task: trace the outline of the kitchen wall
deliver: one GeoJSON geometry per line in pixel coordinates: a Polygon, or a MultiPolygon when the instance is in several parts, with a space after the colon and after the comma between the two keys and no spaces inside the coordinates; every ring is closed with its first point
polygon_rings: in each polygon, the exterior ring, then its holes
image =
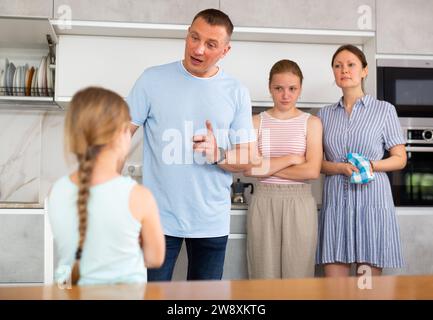
{"type": "Polygon", "coordinates": [[[42,133],[41,126],[41,116],[38,114],[23,112],[13,112],[0,110],[0,144],[1,148],[0,157],[0,201],[17,201],[38,202],[39,197],[39,193],[41,162],[41,146],[42,142],[41,137],[42,133]]]}
{"type": "MultiPolygon", "coordinates": [[[[433,21],[431,17],[432,0],[420,0],[409,2],[402,0],[332,0],[328,1],[310,0],[274,0],[266,2],[265,7],[263,0],[242,0],[237,1],[209,0],[198,2],[194,0],[168,1],[157,1],[117,0],[88,2],[83,0],[51,0],[23,1],[0,0],[0,16],[45,17],[62,18],[62,12],[58,10],[64,5],[70,6],[74,19],[102,21],[112,21],[160,23],[188,23],[195,12],[207,7],[218,7],[227,12],[233,20],[235,26],[331,30],[376,30],[376,48],[374,54],[418,54],[433,56],[433,39],[430,35],[433,31],[433,21]],[[371,15],[365,19],[360,18],[366,8],[371,10],[371,15]],[[282,13],[277,18],[275,12],[282,13]]],[[[64,112],[17,111],[2,109],[0,113],[0,201],[24,202],[39,202],[45,197],[51,184],[60,176],[72,170],[74,166],[73,162],[68,163],[65,159],[63,149],[63,130],[64,112]]],[[[133,150],[128,161],[132,163],[141,163],[141,132],[134,137],[133,150]]],[[[320,181],[314,184],[316,198],[320,204],[320,181]]],[[[0,42],[0,57],[4,52],[0,42]]],[[[312,64],[307,64],[304,69],[312,64]]]]}

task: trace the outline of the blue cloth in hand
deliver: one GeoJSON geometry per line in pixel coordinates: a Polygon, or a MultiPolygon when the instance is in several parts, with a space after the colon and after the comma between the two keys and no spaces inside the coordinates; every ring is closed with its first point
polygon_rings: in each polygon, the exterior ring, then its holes
{"type": "Polygon", "coordinates": [[[374,173],[371,172],[371,166],[369,160],[367,159],[363,156],[358,153],[348,153],[347,156],[348,162],[355,166],[359,169],[359,172],[353,172],[351,177],[350,180],[351,183],[364,184],[374,180],[374,173]]]}

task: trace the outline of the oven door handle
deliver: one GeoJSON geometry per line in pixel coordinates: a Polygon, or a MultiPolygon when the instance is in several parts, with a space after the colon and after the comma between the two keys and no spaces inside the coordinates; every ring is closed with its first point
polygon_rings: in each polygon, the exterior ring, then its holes
{"type": "Polygon", "coordinates": [[[407,152],[433,152],[433,147],[427,147],[411,146],[407,146],[406,149],[407,152]]]}

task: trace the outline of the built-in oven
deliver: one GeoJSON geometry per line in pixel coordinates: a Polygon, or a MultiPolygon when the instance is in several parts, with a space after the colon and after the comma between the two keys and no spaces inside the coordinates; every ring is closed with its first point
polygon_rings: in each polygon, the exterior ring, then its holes
{"type": "Polygon", "coordinates": [[[395,206],[433,206],[433,122],[431,127],[426,127],[416,126],[403,128],[407,141],[406,152],[407,150],[407,166],[402,170],[388,173],[391,184],[395,206]]]}
{"type": "Polygon", "coordinates": [[[433,117],[433,60],[411,60],[393,59],[395,60],[378,59],[377,64],[377,96],[379,100],[385,100],[393,104],[396,108],[399,117],[433,117]]]}

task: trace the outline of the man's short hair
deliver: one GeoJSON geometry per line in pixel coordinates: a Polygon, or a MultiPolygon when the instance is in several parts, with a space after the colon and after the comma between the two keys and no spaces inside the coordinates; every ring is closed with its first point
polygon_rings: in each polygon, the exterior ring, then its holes
{"type": "Polygon", "coordinates": [[[220,10],[211,8],[212,9],[207,9],[203,10],[196,14],[192,22],[193,23],[196,19],[200,17],[206,21],[209,25],[216,26],[214,25],[220,26],[224,26],[229,37],[230,38],[233,32],[234,27],[228,15],[221,11],[220,10]]]}

